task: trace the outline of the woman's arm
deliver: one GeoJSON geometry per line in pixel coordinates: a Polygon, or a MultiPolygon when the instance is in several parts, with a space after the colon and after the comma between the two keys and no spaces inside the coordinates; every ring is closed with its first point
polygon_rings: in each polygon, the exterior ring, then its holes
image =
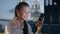
{"type": "MultiPolygon", "coordinates": [[[[37,30],[35,34],[41,34],[41,31],[40,33],[43,23],[42,21],[38,21],[36,24],[37,28],[37,30]]],[[[32,31],[31,27],[27,22],[28,26],[28,30],[29,34],[34,34],[32,31]]]]}
{"type": "Polygon", "coordinates": [[[10,25],[9,24],[11,23],[7,23],[5,26],[5,30],[4,34],[11,34],[10,31],[10,25]]]}
{"type": "Polygon", "coordinates": [[[38,21],[36,24],[37,28],[37,30],[35,34],[41,34],[41,31],[40,33],[43,23],[42,21],[38,21]]]}
{"type": "Polygon", "coordinates": [[[9,34],[7,24],[5,27],[5,30],[4,34],[9,34]]]}

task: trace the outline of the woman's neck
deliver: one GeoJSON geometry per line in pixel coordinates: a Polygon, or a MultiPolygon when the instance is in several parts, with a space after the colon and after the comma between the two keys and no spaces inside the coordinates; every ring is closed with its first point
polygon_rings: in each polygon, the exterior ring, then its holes
{"type": "Polygon", "coordinates": [[[16,19],[20,22],[23,23],[25,21],[21,19],[16,19]]]}
{"type": "Polygon", "coordinates": [[[24,20],[20,19],[17,19],[17,22],[18,26],[22,26],[24,24],[24,20]]]}

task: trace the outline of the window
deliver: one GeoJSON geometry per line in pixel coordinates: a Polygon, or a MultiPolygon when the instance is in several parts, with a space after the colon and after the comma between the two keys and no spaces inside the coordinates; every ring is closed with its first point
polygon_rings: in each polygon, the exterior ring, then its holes
{"type": "Polygon", "coordinates": [[[59,24],[60,22],[60,15],[59,17],[59,24]]]}
{"type": "Polygon", "coordinates": [[[52,16],[50,16],[50,21],[52,24],[52,16]]]}

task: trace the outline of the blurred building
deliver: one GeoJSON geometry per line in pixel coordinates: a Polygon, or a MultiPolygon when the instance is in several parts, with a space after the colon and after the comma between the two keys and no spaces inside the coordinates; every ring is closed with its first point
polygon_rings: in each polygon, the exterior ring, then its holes
{"type": "Polygon", "coordinates": [[[60,33],[60,1],[58,0],[44,0],[44,5],[45,9],[44,7],[45,10],[44,15],[45,13],[44,24],[48,24],[46,25],[44,25],[42,30],[44,30],[42,31],[48,34],[55,34],[60,33]]]}
{"type": "Polygon", "coordinates": [[[28,2],[28,0],[17,0],[18,2],[16,3],[24,2],[28,2]]]}
{"type": "Polygon", "coordinates": [[[40,13],[40,3],[39,2],[41,1],[37,0],[33,0],[33,3],[31,9],[31,16],[33,19],[33,21],[37,21],[38,17],[39,19],[40,13]]]}
{"type": "Polygon", "coordinates": [[[59,5],[60,2],[57,0],[46,0],[44,1],[45,3],[45,23],[52,24],[60,24],[60,3],[59,5]]]}

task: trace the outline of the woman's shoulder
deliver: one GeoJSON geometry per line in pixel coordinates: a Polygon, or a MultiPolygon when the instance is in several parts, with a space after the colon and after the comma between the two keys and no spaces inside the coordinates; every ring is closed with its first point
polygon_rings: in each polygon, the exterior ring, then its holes
{"type": "Polygon", "coordinates": [[[30,24],[28,22],[27,24],[28,28],[31,28],[30,24]]]}
{"type": "Polygon", "coordinates": [[[32,29],[29,23],[27,23],[29,34],[33,34],[32,29]]]}
{"type": "Polygon", "coordinates": [[[30,24],[28,22],[27,24],[29,31],[32,31],[32,28],[30,24]]]}

